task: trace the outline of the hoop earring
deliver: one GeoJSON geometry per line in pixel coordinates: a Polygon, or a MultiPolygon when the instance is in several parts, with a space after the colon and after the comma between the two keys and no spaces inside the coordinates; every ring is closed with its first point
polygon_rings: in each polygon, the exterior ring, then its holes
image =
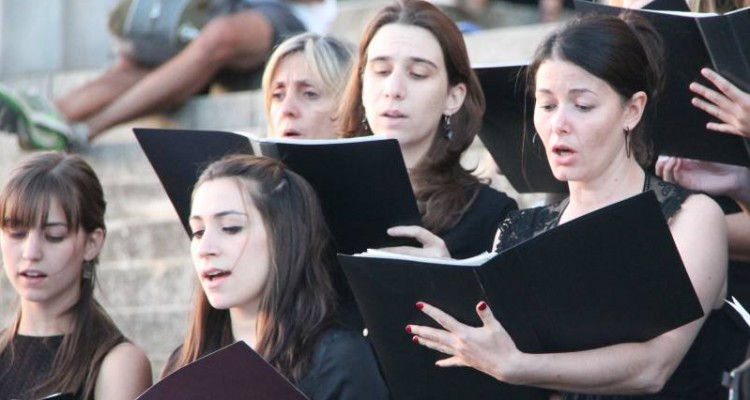
{"type": "Polygon", "coordinates": [[[536,144],[538,136],[538,132],[536,131],[535,131],[533,136],[532,137],[532,144],[536,144]]]}
{"type": "Polygon", "coordinates": [[[626,150],[626,154],[627,158],[631,158],[630,135],[630,128],[628,127],[624,127],[625,142],[626,150]]]}
{"type": "Polygon", "coordinates": [[[453,131],[451,127],[450,117],[452,116],[446,114],[445,116],[444,114],[444,137],[448,140],[452,140],[453,136],[453,131]]]}
{"type": "Polygon", "coordinates": [[[370,128],[366,116],[364,116],[361,122],[364,133],[368,133],[370,132],[370,128]]]}

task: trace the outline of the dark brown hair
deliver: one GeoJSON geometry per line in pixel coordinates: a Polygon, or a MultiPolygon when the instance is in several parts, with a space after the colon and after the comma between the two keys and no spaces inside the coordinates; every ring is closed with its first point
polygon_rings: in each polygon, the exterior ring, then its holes
{"type": "Polygon", "coordinates": [[[656,99],[664,84],[663,66],[664,58],[662,39],[646,19],[627,11],[619,16],[588,15],[571,20],[558,31],[549,36],[538,48],[533,61],[527,71],[528,92],[534,96],[536,74],[541,64],[546,60],[557,59],[570,62],[609,84],[624,100],[630,99],[635,93],[642,91],[649,97],[644,114],[638,124],[631,128],[630,147],[639,164],[645,167],[650,164],[653,156],[651,140],[647,133],[645,126],[653,110],[656,99]]]}
{"type": "MultiPolygon", "coordinates": [[[[46,221],[51,202],[54,198],[60,203],[71,233],[81,229],[88,234],[100,228],[106,232],[104,220],[106,206],[101,185],[94,171],[80,156],[60,153],[47,152],[32,155],[19,164],[12,172],[9,180],[0,193],[0,229],[27,229],[42,221],[46,221]]],[[[70,311],[74,317],[72,330],[65,335],[55,356],[50,376],[32,391],[32,397],[55,392],[81,393],[84,399],[93,398],[95,384],[102,361],[110,350],[125,339],[106,312],[93,297],[98,256],[90,262],[90,277],[83,276],[80,283],[80,297],[70,311]]],[[[17,333],[22,311],[20,307],[13,323],[0,337],[0,352],[9,351],[13,360],[13,338],[17,333]]]]}
{"type": "MultiPolygon", "coordinates": [[[[280,372],[293,381],[298,381],[309,368],[314,349],[324,332],[330,325],[335,310],[336,298],[330,276],[333,265],[333,254],[329,242],[329,234],[315,192],[305,180],[276,161],[268,158],[243,155],[232,155],[210,164],[200,177],[195,186],[196,190],[205,182],[222,178],[235,179],[244,194],[258,209],[269,237],[270,271],[259,308],[257,352],[280,372]]],[[[164,375],[209,353],[233,342],[229,311],[215,309],[210,305],[204,292],[198,285],[188,333],[179,355],[165,367],[164,375]]]]}
{"type": "MultiPolygon", "coordinates": [[[[462,34],[452,20],[435,6],[425,1],[417,0],[404,0],[380,9],[366,27],[360,39],[357,58],[339,110],[340,128],[344,137],[350,137],[368,135],[361,124],[366,114],[361,99],[362,95],[363,73],[366,66],[368,46],[379,29],[387,24],[400,24],[420,27],[431,32],[441,47],[446,67],[449,87],[462,83],[466,85],[466,97],[460,109],[449,118],[454,135],[449,141],[443,135],[436,132],[428,152],[409,173],[419,207],[422,213],[424,226],[437,234],[453,227],[471,205],[480,187],[478,179],[460,165],[461,154],[470,146],[481,126],[485,105],[485,99],[479,82],[471,67],[462,34]]],[[[438,129],[443,129],[440,122],[438,129]]]]}

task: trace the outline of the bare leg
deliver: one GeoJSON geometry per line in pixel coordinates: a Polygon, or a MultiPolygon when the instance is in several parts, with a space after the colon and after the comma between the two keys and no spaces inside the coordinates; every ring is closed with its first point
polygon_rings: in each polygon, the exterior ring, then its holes
{"type": "Polygon", "coordinates": [[[268,21],[259,13],[249,10],[214,19],[202,30],[200,35],[181,52],[146,76],[101,111],[87,121],[90,128],[89,140],[93,139],[104,131],[117,124],[160,110],[164,110],[182,103],[206,86],[220,68],[249,69],[262,65],[271,49],[273,30],[268,21]]]}
{"type": "Polygon", "coordinates": [[[112,68],[100,76],[78,88],[71,91],[55,101],[56,106],[68,120],[76,122],[85,120],[103,109],[149,73],[151,70],[146,68],[123,56],[119,56],[112,68]]]}

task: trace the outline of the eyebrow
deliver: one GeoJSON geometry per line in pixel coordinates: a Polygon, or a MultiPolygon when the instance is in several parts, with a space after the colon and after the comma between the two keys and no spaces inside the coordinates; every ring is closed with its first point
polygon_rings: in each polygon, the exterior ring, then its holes
{"type": "MultiPolygon", "coordinates": [[[[567,93],[571,94],[575,94],[590,93],[595,95],[597,94],[593,91],[589,89],[583,88],[575,88],[568,90],[568,92],[567,93]]],[[[550,89],[540,88],[542,89],[537,89],[536,92],[540,93],[549,94],[553,94],[551,90],[550,89]]]]}
{"type": "MultiPolygon", "coordinates": [[[[212,215],[212,217],[216,218],[220,218],[231,215],[247,216],[247,214],[243,212],[242,212],[230,210],[226,211],[223,211],[212,215]]],[[[192,220],[202,220],[202,217],[197,215],[191,215],[189,219],[192,220]]]]}
{"type": "Polygon", "coordinates": [[[43,225],[44,228],[57,227],[63,227],[67,228],[68,227],[67,223],[61,222],[48,222],[43,225]]]}
{"type": "MultiPolygon", "coordinates": [[[[415,63],[421,63],[426,64],[436,69],[438,68],[437,64],[427,59],[419,57],[408,57],[407,59],[415,63]]],[[[392,60],[392,57],[384,56],[378,56],[367,60],[369,64],[369,62],[384,61],[388,61],[392,60]]]]}

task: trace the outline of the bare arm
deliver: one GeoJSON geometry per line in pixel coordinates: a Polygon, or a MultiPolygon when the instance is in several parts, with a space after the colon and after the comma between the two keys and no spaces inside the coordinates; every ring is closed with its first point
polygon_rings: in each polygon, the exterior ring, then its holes
{"type": "Polygon", "coordinates": [[[116,346],[106,355],[101,365],[95,388],[95,398],[110,400],[133,400],[152,385],[151,367],[149,361],[143,351],[131,343],[126,342],[116,346]]]}
{"type": "MultiPolygon", "coordinates": [[[[481,303],[476,310],[484,325],[476,328],[463,325],[438,309],[425,304],[422,310],[447,330],[418,326],[409,326],[419,343],[451,356],[437,363],[441,366],[470,366],[503,381],[514,384],[524,384],[559,390],[590,393],[621,394],[649,393],[659,391],[681,361],[704,322],[705,317],[661,335],[645,343],[626,343],[580,352],[549,354],[526,354],[519,351],[503,327],[493,316],[489,308],[481,303]]],[[[706,316],[713,309],[721,306],[726,289],[726,229],[721,209],[706,196],[698,195],[689,198],[669,226],[706,316]]]]}

